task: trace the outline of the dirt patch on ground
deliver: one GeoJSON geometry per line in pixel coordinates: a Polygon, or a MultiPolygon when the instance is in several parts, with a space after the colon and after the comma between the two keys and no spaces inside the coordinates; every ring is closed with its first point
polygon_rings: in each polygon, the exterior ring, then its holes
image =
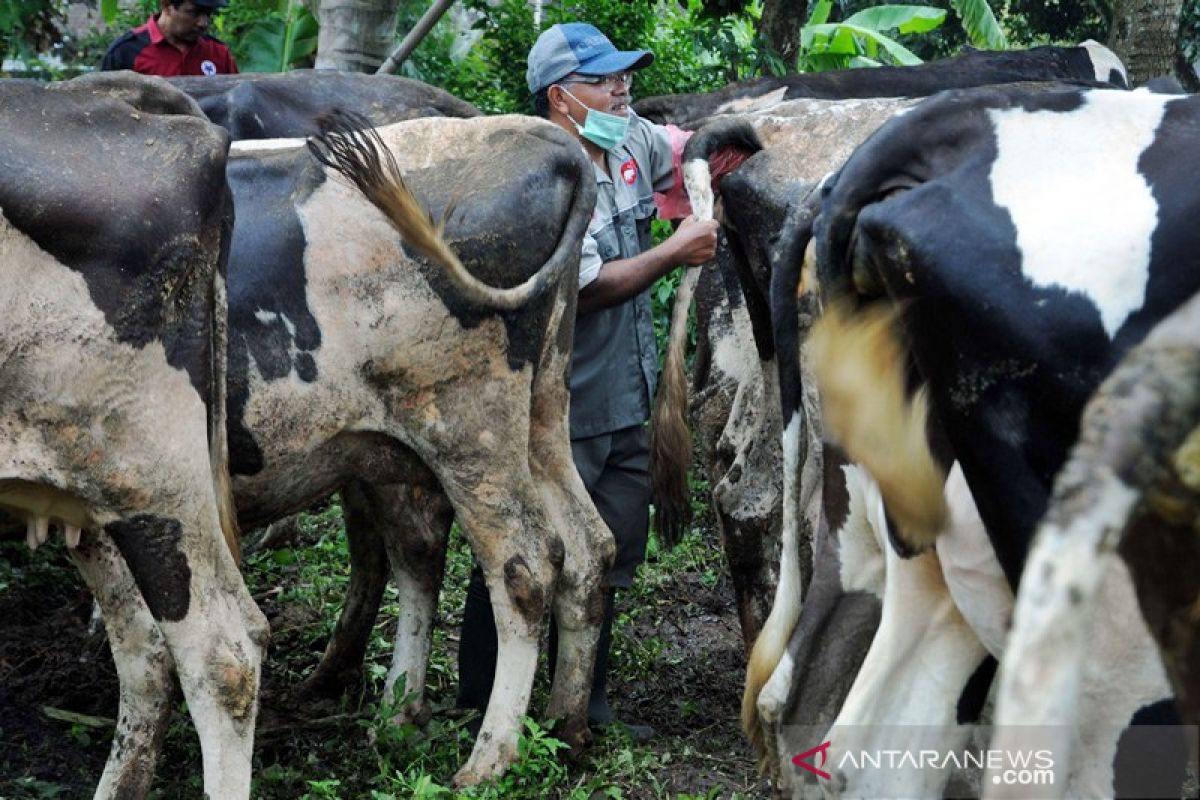
{"type": "MultiPolygon", "coordinates": [[[[117,714],[118,684],[103,631],[89,632],[92,601],[60,543],[32,557],[18,541],[0,541],[0,559],[6,560],[0,590],[0,798],[90,798],[104,766],[112,728],[89,717],[112,720],[117,714]],[[55,718],[55,709],[82,717],[76,720],[55,718]]],[[[635,608],[628,598],[618,600],[622,678],[611,683],[611,700],[620,718],[653,726],[660,735],[649,743],[630,746],[634,753],[653,756],[656,787],[621,785],[622,796],[629,798],[675,797],[679,792],[706,797],[767,797],[737,724],[744,656],[728,577],[684,571],[653,591],[653,601],[635,608]]],[[[323,761],[313,762],[320,740],[362,741],[363,723],[353,713],[365,703],[362,697],[343,699],[340,706],[302,709],[318,722],[298,722],[297,707],[289,705],[290,691],[321,652],[309,643],[307,652],[288,652],[295,640],[285,632],[313,624],[314,610],[278,602],[278,592],[259,597],[276,633],[264,672],[260,735],[256,745],[256,774],[294,762],[297,773],[322,777],[323,761]],[[262,736],[263,728],[295,727],[294,734],[262,736]]],[[[178,712],[159,769],[158,797],[198,796],[200,767],[194,743],[181,748],[172,741],[195,742],[189,721],[178,712]],[[187,776],[161,787],[166,775],[187,776]]],[[[299,798],[306,786],[268,791],[265,781],[255,796],[299,798]]],[[[453,650],[458,622],[451,616],[438,622],[453,650]]],[[[451,693],[443,691],[440,710],[435,696],[435,712],[445,716],[451,693]]],[[[337,796],[358,797],[364,794],[345,792],[337,796]]]]}

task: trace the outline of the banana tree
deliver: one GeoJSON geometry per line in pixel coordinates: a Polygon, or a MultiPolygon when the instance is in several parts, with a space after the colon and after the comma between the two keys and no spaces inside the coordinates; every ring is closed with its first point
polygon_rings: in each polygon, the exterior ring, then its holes
{"type": "MultiPolygon", "coordinates": [[[[921,63],[921,59],[889,35],[893,32],[900,34],[922,34],[933,30],[943,24],[947,12],[943,9],[912,5],[883,5],[863,9],[839,23],[828,22],[833,0],[819,0],[814,5],[809,20],[801,30],[801,50],[797,65],[803,71],[816,71],[874,66],[883,64],[912,65],[921,63]]],[[[958,14],[970,39],[975,46],[990,49],[1003,49],[1006,45],[1005,38],[986,0],[952,0],[951,4],[958,14]]]]}
{"type": "Polygon", "coordinates": [[[296,67],[307,65],[317,48],[318,32],[318,21],[307,9],[294,0],[279,0],[276,10],[265,18],[251,24],[239,37],[235,50],[241,72],[284,72],[296,67]]]}

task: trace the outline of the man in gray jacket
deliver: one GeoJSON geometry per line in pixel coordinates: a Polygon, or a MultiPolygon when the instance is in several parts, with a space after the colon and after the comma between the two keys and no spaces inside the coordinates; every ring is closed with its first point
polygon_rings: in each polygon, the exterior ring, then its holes
{"type": "MultiPolygon", "coordinates": [[[[675,266],[703,264],[715,255],[718,223],[687,218],[665,242],[653,247],[650,224],[655,212],[653,193],[672,189],[672,148],[664,129],[636,116],[630,107],[633,74],[654,61],[650,51],[619,51],[597,28],[581,22],[553,25],[539,36],[528,57],[527,81],[538,113],[577,137],[594,165],[599,196],[584,242],[579,277],[579,296],[570,379],[570,429],[574,462],[599,512],[615,536],[616,548],[588,711],[590,722],[603,727],[615,722],[607,700],[606,681],[614,611],[613,590],[631,586],[636,568],[644,560],[649,521],[648,440],[647,428],[656,382],[657,356],[648,289],[675,266]]],[[[490,694],[495,666],[496,634],[488,594],[479,568],[474,569],[469,587],[460,644],[458,706],[483,710],[490,694]]],[[[626,726],[637,736],[653,735],[645,726],[626,726]]]]}

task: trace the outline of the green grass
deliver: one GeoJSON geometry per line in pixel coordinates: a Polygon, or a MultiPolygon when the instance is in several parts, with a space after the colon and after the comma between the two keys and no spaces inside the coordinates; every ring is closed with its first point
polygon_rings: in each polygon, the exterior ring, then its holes
{"type": "MultiPolygon", "coordinates": [[[[551,724],[526,717],[519,745],[521,758],[502,778],[490,784],[455,793],[449,787],[453,775],[470,754],[471,742],[466,726],[472,717],[452,709],[457,679],[455,648],[472,556],[456,526],[452,532],[428,672],[427,695],[433,706],[433,718],[423,727],[390,723],[394,710],[378,706],[391,654],[397,611],[395,591],[389,588],[371,639],[361,685],[326,709],[302,709],[305,719],[260,733],[256,741],[253,798],[489,798],[653,798],[742,797],[717,785],[697,795],[674,792],[672,774],[701,763],[745,786],[754,784],[748,770],[724,769],[727,754],[703,750],[703,737],[661,736],[649,745],[639,745],[617,732],[599,737],[580,763],[569,763],[551,724]]],[[[249,554],[243,567],[249,590],[260,603],[269,602],[277,609],[271,646],[264,664],[264,684],[278,691],[297,685],[315,666],[341,609],[350,573],[340,505],[335,501],[300,518],[301,535],[294,546],[249,554]]],[[[673,551],[662,550],[652,532],[647,561],[634,587],[619,597],[609,685],[654,684],[658,673],[681,659],[659,633],[681,601],[670,590],[683,577],[710,588],[722,574],[723,556],[712,535],[696,529],[673,551]]],[[[202,795],[200,756],[195,732],[182,704],[170,727],[151,797],[161,800],[202,795]]],[[[59,544],[29,555],[21,542],[0,543],[0,592],[79,579],[59,544]]],[[[78,784],[67,790],[52,781],[22,778],[4,796],[29,798],[77,796],[78,784]]],[[[108,731],[82,732],[90,741],[81,742],[64,728],[64,743],[106,753],[108,731]]],[[[530,709],[535,717],[546,705],[548,688],[543,654],[530,709]]],[[[703,697],[677,697],[669,701],[685,721],[706,701],[703,697]]],[[[696,485],[697,500],[706,496],[707,487],[696,485]]]]}

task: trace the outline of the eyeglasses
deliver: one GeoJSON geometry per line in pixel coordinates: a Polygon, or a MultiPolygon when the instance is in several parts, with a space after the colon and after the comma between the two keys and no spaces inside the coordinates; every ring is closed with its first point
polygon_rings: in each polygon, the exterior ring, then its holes
{"type": "Polygon", "coordinates": [[[634,73],[630,71],[624,71],[602,76],[587,76],[575,74],[569,75],[559,83],[564,84],[583,84],[593,86],[601,86],[610,91],[614,90],[621,86],[625,88],[631,88],[634,78],[634,73]]]}

